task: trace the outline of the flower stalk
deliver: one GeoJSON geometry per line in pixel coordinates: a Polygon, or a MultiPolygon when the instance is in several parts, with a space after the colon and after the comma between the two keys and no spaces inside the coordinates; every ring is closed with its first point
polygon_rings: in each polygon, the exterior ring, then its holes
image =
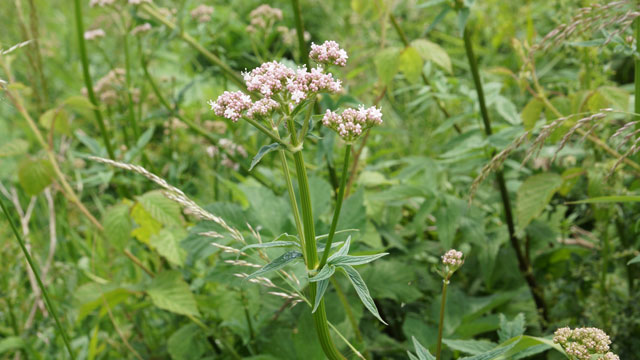
{"type": "Polygon", "coordinates": [[[443,269],[439,273],[443,278],[443,286],[442,291],[440,311],[438,333],[436,353],[436,360],[441,360],[442,340],[443,332],[446,301],[447,287],[453,274],[464,264],[463,253],[452,248],[441,257],[443,269]]]}

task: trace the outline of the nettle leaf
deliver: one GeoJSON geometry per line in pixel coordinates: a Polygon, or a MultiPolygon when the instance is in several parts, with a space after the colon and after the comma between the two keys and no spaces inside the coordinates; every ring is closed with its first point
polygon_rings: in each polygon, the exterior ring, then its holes
{"type": "Polygon", "coordinates": [[[374,61],[378,77],[383,84],[388,84],[392,81],[398,70],[400,62],[399,55],[402,50],[401,48],[394,47],[390,48],[387,48],[381,51],[375,56],[374,61]]]}
{"type": "Polygon", "coordinates": [[[335,253],[328,258],[328,261],[330,264],[332,260],[336,258],[341,256],[345,256],[348,254],[350,246],[351,236],[349,236],[345,242],[345,244],[335,253]]]}
{"type": "Polygon", "coordinates": [[[129,213],[130,213],[131,209],[129,205],[125,203],[120,203],[108,208],[104,214],[102,223],[105,229],[104,233],[109,243],[118,249],[122,250],[125,246],[131,235],[132,226],[133,227],[129,213]]]}
{"type": "Polygon", "coordinates": [[[328,287],[329,280],[325,279],[318,282],[316,290],[316,294],[314,302],[314,306],[312,310],[312,313],[316,313],[315,312],[320,304],[325,293],[328,287]]]}
{"type": "Polygon", "coordinates": [[[435,43],[425,39],[417,39],[411,42],[411,46],[416,49],[420,56],[426,61],[431,61],[443,69],[452,74],[452,67],[451,60],[449,56],[445,50],[439,45],[435,43]]]}
{"type": "Polygon", "coordinates": [[[496,100],[495,105],[496,110],[501,117],[508,122],[513,125],[517,125],[521,123],[520,115],[518,113],[515,105],[508,99],[502,96],[498,96],[496,100]]]}
{"type": "Polygon", "coordinates": [[[269,272],[275,271],[281,269],[289,263],[301,257],[302,257],[302,253],[298,251],[289,251],[280,256],[271,262],[255,272],[249,275],[246,279],[251,279],[269,272]]]}
{"type": "Polygon", "coordinates": [[[185,325],[171,335],[167,342],[167,350],[173,360],[179,360],[200,359],[204,354],[213,350],[206,338],[206,335],[199,326],[193,323],[185,325]]]}
{"type": "Polygon", "coordinates": [[[168,311],[184,315],[199,316],[197,304],[188,284],[182,279],[182,275],[176,271],[166,271],[159,274],[150,284],[146,291],[155,306],[168,311]]]}
{"type": "Polygon", "coordinates": [[[54,171],[50,162],[45,159],[24,159],[20,164],[18,168],[18,177],[20,184],[27,194],[31,196],[37,195],[52,183],[54,175],[54,171]]]}
{"type": "Polygon", "coordinates": [[[562,186],[563,180],[561,176],[553,173],[544,173],[531,176],[524,181],[517,192],[517,201],[516,206],[517,224],[520,229],[524,229],[533,219],[540,215],[555,193],[562,186]]]}
{"type": "Polygon", "coordinates": [[[352,267],[348,265],[340,266],[340,268],[344,270],[355,289],[360,299],[366,308],[381,322],[386,325],[388,325],[381,317],[364,281],[358,272],[352,267]]]}
{"type": "Polygon", "coordinates": [[[162,224],[168,226],[176,226],[180,225],[181,214],[180,205],[164,196],[160,190],[154,190],[137,197],[138,201],[147,212],[156,220],[162,224]]]}
{"type": "Polygon", "coordinates": [[[310,282],[316,282],[328,279],[334,274],[335,270],[335,266],[333,265],[327,264],[314,276],[310,278],[309,279],[310,282]]]}
{"type": "MultiPolygon", "coordinates": [[[[412,335],[412,340],[417,357],[418,360],[436,360],[436,359],[418,340],[413,336],[412,335]]],[[[413,354],[409,353],[410,358],[416,358],[413,354]]]]}
{"type": "Polygon", "coordinates": [[[376,260],[384,256],[388,255],[388,253],[379,253],[379,254],[359,256],[354,256],[348,255],[342,256],[338,256],[332,259],[330,263],[337,266],[346,265],[354,266],[359,265],[366,264],[376,260]]]}
{"type": "Polygon", "coordinates": [[[171,263],[178,266],[183,266],[187,255],[186,251],[180,246],[180,242],[187,236],[187,232],[183,229],[179,227],[163,228],[159,233],[151,235],[149,243],[157,252],[171,263]]]}
{"type": "Polygon", "coordinates": [[[0,146],[0,158],[5,157],[9,157],[23,154],[27,152],[29,148],[29,144],[27,141],[20,139],[14,139],[0,146]]]}
{"type": "Polygon", "coordinates": [[[420,77],[422,73],[423,61],[420,53],[413,47],[407,47],[401,52],[399,60],[399,69],[404,75],[407,81],[411,83],[415,83],[420,80],[420,77]]]}
{"type": "Polygon", "coordinates": [[[261,147],[256,155],[253,157],[249,170],[250,171],[258,164],[265,155],[273,151],[279,150],[281,148],[280,144],[276,143],[271,143],[273,144],[266,145],[261,147]]]}
{"type": "Polygon", "coordinates": [[[487,340],[465,340],[443,339],[443,343],[447,345],[450,349],[463,352],[464,353],[472,355],[479,355],[489,351],[495,348],[497,344],[487,340]]]}
{"type": "Polygon", "coordinates": [[[525,331],[525,317],[523,313],[519,313],[512,321],[508,321],[504,314],[500,314],[500,329],[498,330],[498,334],[500,343],[507,341],[507,340],[517,336],[523,335],[525,331]]]}

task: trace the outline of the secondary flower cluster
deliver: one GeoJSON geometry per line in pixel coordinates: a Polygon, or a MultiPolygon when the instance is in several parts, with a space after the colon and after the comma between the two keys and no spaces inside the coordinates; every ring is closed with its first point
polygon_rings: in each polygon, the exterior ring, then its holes
{"type": "Polygon", "coordinates": [[[568,355],[573,356],[579,360],[588,360],[592,359],[592,355],[603,355],[598,359],[611,360],[619,360],[618,356],[609,351],[609,346],[611,343],[609,336],[603,331],[597,328],[592,327],[586,328],[577,328],[572,330],[568,327],[558,328],[554,334],[553,342],[562,346],[568,355]]]}
{"type": "Polygon", "coordinates": [[[87,40],[93,40],[99,38],[105,37],[106,34],[104,30],[100,28],[97,29],[91,30],[89,30],[84,32],[84,39],[87,40]]]}
{"type": "Polygon", "coordinates": [[[211,146],[207,147],[206,151],[209,156],[213,158],[220,155],[220,164],[226,167],[237,171],[239,168],[239,164],[230,159],[228,155],[234,156],[236,155],[242,158],[246,158],[248,155],[247,151],[240,145],[235,143],[228,139],[224,138],[219,140],[218,146],[211,146]],[[222,153],[220,148],[225,149],[222,153]]]}
{"type": "Polygon", "coordinates": [[[210,21],[211,20],[211,16],[214,12],[214,8],[211,6],[209,6],[202,4],[194,8],[190,13],[191,17],[201,23],[205,23],[210,21]]]}
{"type": "Polygon", "coordinates": [[[346,141],[353,141],[365,130],[371,127],[382,123],[382,115],[381,110],[375,107],[364,108],[364,106],[361,106],[357,109],[350,108],[344,110],[341,115],[329,110],[327,110],[322,119],[323,125],[335,131],[346,141]]]}
{"type": "Polygon", "coordinates": [[[319,45],[312,43],[311,48],[309,55],[310,58],[319,63],[329,63],[343,67],[346,66],[348,56],[345,50],[340,48],[338,43],[334,41],[326,41],[321,45],[319,45]]]}
{"type": "Polygon", "coordinates": [[[250,16],[250,24],[247,28],[248,32],[252,33],[259,29],[264,31],[273,25],[273,23],[277,21],[282,20],[283,16],[282,10],[277,8],[273,8],[266,4],[264,4],[251,11],[250,16]]]}

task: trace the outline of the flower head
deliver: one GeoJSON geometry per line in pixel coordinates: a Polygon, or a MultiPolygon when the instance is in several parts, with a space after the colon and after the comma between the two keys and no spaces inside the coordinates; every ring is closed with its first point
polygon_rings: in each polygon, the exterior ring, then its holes
{"type": "Polygon", "coordinates": [[[132,29],[131,33],[132,35],[136,35],[142,33],[144,33],[150,31],[152,27],[150,23],[144,23],[144,24],[136,26],[136,27],[132,29]]]}
{"type": "Polygon", "coordinates": [[[295,71],[281,63],[276,61],[272,61],[263,64],[259,67],[254,69],[250,72],[243,73],[244,80],[249,91],[258,91],[265,97],[269,98],[274,94],[284,89],[289,79],[295,75],[295,71]]]}
{"type": "Polygon", "coordinates": [[[194,8],[190,13],[191,17],[201,23],[205,23],[210,21],[211,20],[211,16],[214,12],[214,8],[211,6],[209,6],[202,4],[194,8]]]}
{"type": "Polygon", "coordinates": [[[261,116],[266,116],[274,110],[279,108],[280,104],[274,100],[268,98],[264,98],[255,102],[254,102],[247,112],[247,117],[253,119],[256,115],[261,116]]]}
{"type": "Polygon", "coordinates": [[[84,39],[87,40],[93,40],[95,39],[104,37],[106,34],[104,30],[99,28],[98,29],[90,30],[84,32],[84,39]]]}
{"type": "Polygon", "coordinates": [[[97,6],[99,7],[103,7],[107,6],[112,5],[115,3],[115,0],[90,0],[90,6],[93,7],[97,6]]]}
{"type": "Polygon", "coordinates": [[[294,76],[287,81],[287,90],[291,93],[291,98],[295,104],[299,104],[303,100],[309,97],[309,95],[321,92],[335,93],[340,91],[342,88],[340,80],[334,79],[332,73],[324,73],[321,65],[313,69],[309,72],[304,65],[303,67],[299,67],[294,76]]]}
{"type": "Polygon", "coordinates": [[[461,251],[458,251],[454,249],[452,249],[448,251],[442,256],[442,263],[447,266],[455,267],[459,267],[464,263],[463,254],[461,251]]]}
{"type": "Polygon", "coordinates": [[[259,29],[261,30],[265,30],[271,27],[273,23],[277,21],[282,20],[283,17],[282,10],[277,8],[273,8],[266,4],[264,4],[251,11],[250,16],[250,24],[247,28],[247,32],[254,32],[259,29]]]}
{"type": "Polygon", "coordinates": [[[143,3],[147,3],[151,4],[152,2],[152,0],[128,0],[128,4],[133,5],[139,5],[143,3]]]}
{"type": "Polygon", "coordinates": [[[209,100],[209,104],[216,115],[221,116],[236,122],[241,117],[243,112],[252,106],[252,102],[250,97],[240,91],[232,92],[226,91],[221,95],[220,95],[216,101],[209,100]]]}
{"type": "Polygon", "coordinates": [[[361,106],[357,109],[350,108],[344,110],[341,115],[329,110],[328,109],[323,117],[323,125],[335,131],[346,141],[353,141],[365,130],[371,127],[382,123],[382,115],[381,110],[375,107],[365,108],[361,106]]]}
{"type": "Polygon", "coordinates": [[[345,50],[340,48],[338,43],[334,41],[326,41],[321,45],[319,45],[312,43],[310,52],[309,57],[315,61],[321,63],[329,63],[343,67],[345,66],[348,58],[348,56],[345,50]]]}
{"type": "Polygon", "coordinates": [[[609,346],[611,342],[609,337],[605,332],[600,329],[592,327],[584,328],[577,328],[572,330],[568,327],[558,328],[554,334],[553,341],[563,347],[567,354],[573,356],[579,360],[590,360],[593,355],[604,355],[599,359],[615,360],[619,360],[618,356],[609,351],[609,346]]]}

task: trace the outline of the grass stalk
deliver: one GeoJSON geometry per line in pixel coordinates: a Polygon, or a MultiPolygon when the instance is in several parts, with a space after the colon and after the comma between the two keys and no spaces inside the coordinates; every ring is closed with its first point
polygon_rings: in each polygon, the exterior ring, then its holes
{"type": "MultiPolygon", "coordinates": [[[[514,221],[512,208],[502,169],[497,169],[496,175],[508,229],[510,243],[516,254],[519,269],[526,281],[528,285],[537,308],[545,321],[548,320],[548,314],[547,305],[543,295],[543,291],[538,284],[533,273],[531,265],[523,250],[519,240],[516,235],[515,225],[514,221]]],[[[470,33],[467,26],[463,33],[463,38],[465,47],[465,51],[470,67],[478,99],[485,132],[488,137],[492,135],[492,130],[485,99],[484,92],[479,72],[477,61],[475,57],[470,33]]]]}
{"type": "Polygon", "coordinates": [[[71,359],[75,359],[75,355],[71,347],[70,341],[66,331],[63,327],[57,315],[56,310],[40,277],[38,270],[29,253],[21,236],[12,220],[7,208],[6,207],[3,200],[0,197],[0,206],[17,240],[29,266],[35,277],[39,288],[44,298],[46,306],[49,312],[53,317],[57,327],[63,339],[63,341],[71,359]]]}
{"type": "Polygon", "coordinates": [[[75,17],[77,37],[79,48],[85,85],[89,99],[94,108],[93,111],[95,116],[109,157],[113,160],[115,157],[112,146],[109,140],[104,120],[100,111],[98,102],[93,89],[93,84],[90,73],[85,41],[84,36],[84,27],[82,17],[82,9],[81,0],[74,0],[75,17]]]}

